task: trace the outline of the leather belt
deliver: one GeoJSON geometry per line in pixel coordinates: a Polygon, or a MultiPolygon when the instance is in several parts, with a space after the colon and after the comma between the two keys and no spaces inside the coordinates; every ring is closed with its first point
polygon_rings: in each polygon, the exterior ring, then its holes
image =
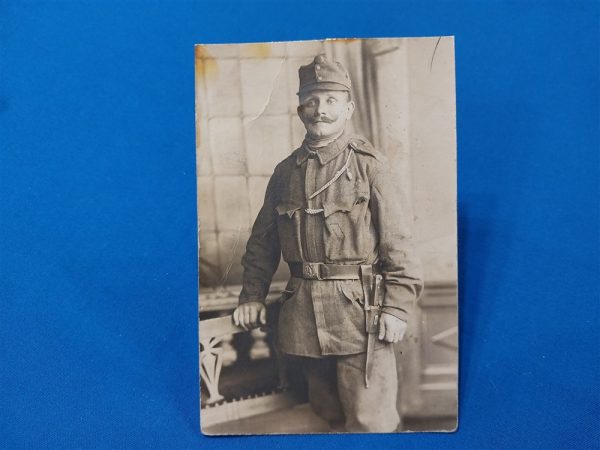
{"type": "Polygon", "coordinates": [[[361,266],[357,265],[345,265],[318,263],[305,262],[293,262],[288,264],[292,277],[314,280],[361,280],[361,266]]]}

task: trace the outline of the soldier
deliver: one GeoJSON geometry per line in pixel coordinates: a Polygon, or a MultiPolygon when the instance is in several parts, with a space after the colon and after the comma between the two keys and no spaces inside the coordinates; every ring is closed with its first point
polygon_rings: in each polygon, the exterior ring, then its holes
{"type": "Polygon", "coordinates": [[[398,380],[393,344],[403,339],[410,310],[422,291],[420,267],[413,253],[407,224],[408,220],[400,205],[397,184],[384,157],[362,136],[349,134],[346,126],[355,109],[349,75],[340,63],[330,61],[323,55],[317,55],[312,63],[299,69],[299,104],[297,112],[306,129],[306,135],[302,145],[276,167],[268,185],[263,205],[256,219],[242,261],[244,269],[243,284],[238,307],[234,312],[234,322],[247,329],[266,324],[265,299],[281,256],[289,266],[291,277],[282,295],[278,326],[278,341],[282,352],[300,359],[306,376],[311,407],[335,429],[357,432],[394,432],[401,422],[396,407],[398,380]]]}

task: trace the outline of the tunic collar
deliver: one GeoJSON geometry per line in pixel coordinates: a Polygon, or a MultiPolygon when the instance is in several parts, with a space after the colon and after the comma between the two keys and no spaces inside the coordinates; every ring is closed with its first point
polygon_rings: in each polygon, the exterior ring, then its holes
{"type": "Polygon", "coordinates": [[[322,165],[326,164],[332,160],[342,152],[346,148],[352,137],[352,136],[346,129],[337,139],[323,147],[311,149],[305,139],[300,147],[296,157],[297,166],[302,164],[308,159],[310,151],[316,151],[317,158],[322,165]]]}

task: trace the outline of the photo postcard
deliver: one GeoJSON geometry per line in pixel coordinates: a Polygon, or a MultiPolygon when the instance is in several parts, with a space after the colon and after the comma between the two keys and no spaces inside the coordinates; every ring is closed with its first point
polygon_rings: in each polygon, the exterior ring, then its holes
{"type": "Polygon", "coordinates": [[[454,42],[451,36],[422,38],[338,39],[292,42],[196,45],[195,50],[199,287],[200,420],[202,432],[209,435],[248,434],[446,432],[456,430],[458,421],[458,344],[456,156],[454,42]]]}

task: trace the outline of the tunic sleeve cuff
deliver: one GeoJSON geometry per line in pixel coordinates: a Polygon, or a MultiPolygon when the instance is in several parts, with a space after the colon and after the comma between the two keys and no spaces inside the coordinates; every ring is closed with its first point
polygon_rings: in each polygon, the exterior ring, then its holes
{"type": "Polygon", "coordinates": [[[382,308],[382,313],[385,313],[393,316],[405,322],[407,322],[408,316],[408,314],[404,309],[386,306],[382,308]]]}
{"type": "Polygon", "coordinates": [[[260,296],[240,296],[239,299],[239,305],[252,302],[256,302],[260,303],[265,304],[265,298],[260,296]]]}

